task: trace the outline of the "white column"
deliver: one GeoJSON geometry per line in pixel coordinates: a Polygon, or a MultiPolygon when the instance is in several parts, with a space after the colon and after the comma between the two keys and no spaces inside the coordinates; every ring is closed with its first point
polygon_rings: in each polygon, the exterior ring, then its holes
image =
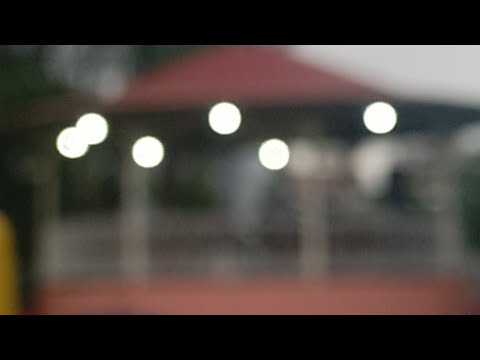
{"type": "Polygon", "coordinates": [[[330,170],[326,165],[322,156],[322,149],[317,145],[321,141],[315,142],[302,139],[292,142],[291,151],[291,163],[289,167],[297,192],[300,232],[300,238],[299,261],[301,274],[306,277],[328,274],[330,263],[330,246],[328,232],[328,217],[326,199],[328,192],[328,179],[330,170]]]}
{"type": "Polygon", "coordinates": [[[299,256],[301,272],[303,276],[307,277],[327,274],[330,260],[330,249],[328,235],[328,226],[325,199],[325,190],[321,182],[310,179],[297,179],[299,208],[300,232],[300,252],[299,256]]]}
{"type": "Polygon", "coordinates": [[[148,191],[149,181],[149,170],[140,167],[134,163],[131,154],[131,146],[125,146],[126,151],[123,153],[121,176],[121,198],[120,235],[122,251],[122,266],[125,279],[130,280],[145,280],[149,274],[149,195],[148,191]]]}
{"type": "Polygon", "coordinates": [[[58,242],[56,234],[60,221],[60,188],[59,159],[57,154],[49,154],[49,152],[36,156],[32,165],[33,187],[33,227],[34,245],[33,254],[38,254],[35,260],[35,265],[40,272],[36,275],[39,281],[47,281],[56,276],[57,270],[61,264],[62,260],[62,244],[58,242]]]}
{"type": "Polygon", "coordinates": [[[465,259],[464,238],[463,236],[459,203],[457,174],[459,169],[460,162],[451,151],[447,149],[438,165],[438,171],[435,177],[434,197],[437,204],[435,224],[436,228],[435,239],[435,254],[437,267],[437,271],[441,273],[462,272],[465,259]]]}

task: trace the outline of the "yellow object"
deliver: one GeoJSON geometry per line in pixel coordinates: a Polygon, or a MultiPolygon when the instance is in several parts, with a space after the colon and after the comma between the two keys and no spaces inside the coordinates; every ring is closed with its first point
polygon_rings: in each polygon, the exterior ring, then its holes
{"type": "Polygon", "coordinates": [[[0,211],[0,315],[11,315],[19,313],[18,275],[17,272],[17,259],[15,251],[14,234],[13,228],[9,220],[5,214],[0,211]]]}

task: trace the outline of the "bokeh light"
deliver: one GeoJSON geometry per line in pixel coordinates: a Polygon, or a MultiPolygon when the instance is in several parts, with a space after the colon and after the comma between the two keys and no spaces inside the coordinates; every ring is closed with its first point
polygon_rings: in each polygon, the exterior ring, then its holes
{"type": "Polygon", "coordinates": [[[88,151],[89,145],[81,135],[76,127],[68,127],[60,132],[57,138],[56,143],[57,149],[61,155],[67,158],[73,159],[81,157],[88,151]]]}
{"type": "Polygon", "coordinates": [[[132,156],[136,164],[142,167],[147,168],[152,168],[160,164],[163,159],[164,155],[164,147],[162,143],[156,138],[151,136],[146,136],[137,140],[133,146],[132,151],[132,156]]]}
{"type": "Polygon", "coordinates": [[[80,117],[76,123],[76,127],[82,136],[89,145],[99,144],[105,140],[108,134],[108,124],[105,118],[98,114],[93,113],[89,113],[80,117]]]}
{"type": "Polygon", "coordinates": [[[365,111],[363,117],[364,124],[369,131],[376,134],[385,134],[391,132],[397,124],[397,114],[394,108],[390,104],[383,102],[377,102],[368,106],[365,111]]]}
{"type": "Polygon", "coordinates": [[[283,141],[279,139],[269,139],[261,144],[258,155],[260,161],[262,165],[268,169],[273,170],[279,170],[283,168],[288,164],[290,155],[289,149],[287,144],[283,141]]]}
{"type": "Polygon", "coordinates": [[[209,123],[211,128],[217,133],[222,135],[226,135],[231,134],[238,130],[240,126],[241,122],[241,115],[240,111],[237,106],[231,103],[227,102],[223,102],[217,104],[212,107],[209,113],[209,123]]]}

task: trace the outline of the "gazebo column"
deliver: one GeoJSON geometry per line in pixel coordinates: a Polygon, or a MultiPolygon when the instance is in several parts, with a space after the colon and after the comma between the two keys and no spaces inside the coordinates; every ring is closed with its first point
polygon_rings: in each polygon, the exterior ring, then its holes
{"type": "Polygon", "coordinates": [[[301,275],[308,277],[314,275],[320,275],[328,273],[330,258],[330,249],[328,235],[328,223],[326,217],[325,190],[320,182],[310,179],[302,180],[297,181],[298,188],[300,231],[300,257],[299,255],[301,275]]]}
{"type": "Polygon", "coordinates": [[[326,202],[327,198],[328,175],[324,173],[329,170],[322,166],[321,149],[315,144],[306,140],[300,140],[292,144],[292,162],[290,167],[296,189],[298,202],[299,220],[300,233],[299,262],[301,275],[307,277],[327,274],[330,266],[330,247],[328,231],[327,208],[326,202]]]}
{"type": "Polygon", "coordinates": [[[62,243],[59,243],[57,234],[60,223],[60,160],[57,154],[44,151],[36,155],[32,164],[33,190],[33,253],[38,255],[34,260],[34,265],[39,271],[36,276],[38,281],[44,281],[56,276],[56,272],[61,265],[62,259],[62,243]]]}
{"type": "Polygon", "coordinates": [[[437,271],[441,273],[450,272],[462,272],[465,259],[464,239],[463,236],[460,216],[457,174],[460,161],[455,155],[452,149],[448,148],[444,151],[438,151],[443,155],[438,163],[438,166],[435,178],[434,197],[437,207],[435,219],[435,243],[434,248],[437,271]]]}
{"type": "Polygon", "coordinates": [[[127,280],[144,280],[148,278],[149,272],[149,205],[148,198],[149,176],[148,169],[142,168],[134,163],[131,154],[131,144],[124,143],[124,151],[122,155],[121,178],[121,208],[120,221],[121,259],[124,278],[127,280]]]}

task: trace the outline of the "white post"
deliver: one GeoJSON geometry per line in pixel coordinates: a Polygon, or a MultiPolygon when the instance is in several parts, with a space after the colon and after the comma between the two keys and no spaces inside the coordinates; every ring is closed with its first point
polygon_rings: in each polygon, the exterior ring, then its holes
{"type": "Polygon", "coordinates": [[[292,144],[291,164],[290,169],[296,187],[299,211],[300,233],[300,246],[299,257],[301,274],[306,277],[320,275],[324,275],[328,273],[330,264],[330,244],[329,244],[326,196],[328,195],[328,182],[330,169],[326,165],[322,155],[322,150],[314,143],[301,139],[292,144]]]}
{"type": "Polygon", "coordinates": [[[465,258],[463,236],[460,215],[457,178],[456,175],[460,161],[456,157],[452,150],[446,149],[447,153],[443,155],[435,180],[437,183],[434,196],[438,206],[436,210],[436,236],[435,249],[437,269],[439,273],[450,272],[462,272],[465,258]]]}
{"type": "Polygon", "coordinates": [[[330,249],[328,235],[328,225],[326,217],[325,194],[324,184],[320,181],[315,181],[312,179],[297,179],[300,211],[300,263],[302,275],[308,277],[314,275],[323,275],[328,272],[330,257],[329,253],[330,249]]]}
{"type": "Polygon", "coordinates": [[[130,152],[131,148],[127,146],[122,160],[121,181],[121,198],[120,235],[122,247],[122,265],[124,276],[127,280],[145,280],[149,274],[149,232],[148,183],[148,170],[140,167],[134,163],[130,152]]]}
{"type": "Polygon", "coordinates": [[[60,220],[60,196],[59,161],[58,157],[54,154],[45,153],[47,154],[37,156],[32,166],[33,178],[33,190],[34,244],[33,254],[38,253],[37,263],[39,271],[37,280],[42,281],[48,280],[55,276],[62,259],[62,252],[61,243],[58,243],[56,233],[60,220]]]}

